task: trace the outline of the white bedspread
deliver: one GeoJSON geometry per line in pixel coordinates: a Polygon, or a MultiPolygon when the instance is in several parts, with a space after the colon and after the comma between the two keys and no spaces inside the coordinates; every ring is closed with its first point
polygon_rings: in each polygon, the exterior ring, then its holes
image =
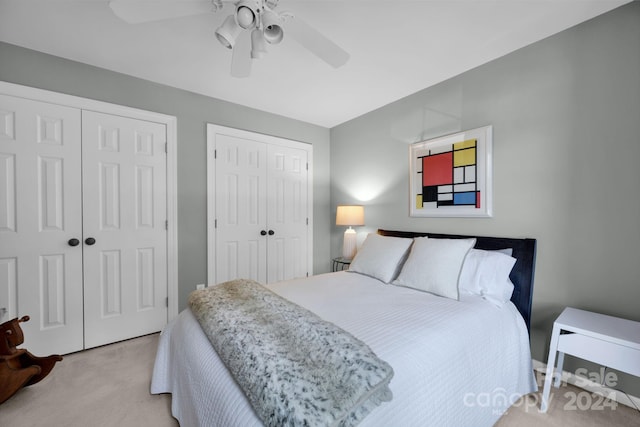
{"type": "MultiPolygon", "coordinates": [[[[371,412],[360,426],[491,426],[517,397],[536,390],[531,361],[528,335],[523,319],[511,303],[501,309],[478,297],[462,295],[460,302],[409,289],[385,284],[377,280],[355,273],[337,272],[268,285],[272,290],[290,300],[313,311],[326,320],[334,323],[368,344],[375,353],[393,367],[395,374],[390,386],[394,397],[371,412]]],[[[191,312],[187,309],[167,325],[161,336],[151,386],[151,393],[172,393],[172,412],[183,427],[208,426],[257,426],[261,424],[245,397],[217,355],[191,312]]]]}

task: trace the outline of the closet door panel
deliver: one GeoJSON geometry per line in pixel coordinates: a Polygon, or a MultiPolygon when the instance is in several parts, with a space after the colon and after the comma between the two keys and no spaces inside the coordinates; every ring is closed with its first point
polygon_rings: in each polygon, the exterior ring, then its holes
{"type": "Polygon", "coordinates": [[[219,133],[216,137],[215,203],[216,217],[216,247],[215,281],[218,283],[238,278],[247,278],[262,282],[266,281],[266,244],[267,240],[266,181],[267,150],[266,144],[219,133]]]}
{"type": "Polygon", "coordinates": [[[84,237],[85,339],[87,348],[159,331],[167,322],[167,277],[166,184],[165,125],[95,112],[83,111],[83,183],[84,237]]]}
{"type": "Polygon", "coordinates": [[[281,138],[215,125],[208,125],[208,279],[211,284],[239,278],[248,278],[267,283],[310,275],[311,241],[310,210],[312,195],[309,167],[312,157],[312,147],[306,144],[281,138]]]}
{"type": "Polygon", "coordinates": [[[82,238],[81,187],[81,159],[80,110],[72,108],[0,94],[0,322],[29,314],[31,321],[21,324],[25,338],[24,347],[38,355],[74,352],[83,349],[82,268],[82,246],[70,246],[73,240],[82,238]]]}
{"type": "Polygon", "coordinates": [[[308,271],[307,260],[308,219],[307,181],[308,177],[307,164],[307,152],[303,149],[274,145],[269,145],[268,152],[268,196],[267,213],[269,229],[274,233],[269,236],[267,253],[268,261],[268,283],[306,276],[308,271]]]}

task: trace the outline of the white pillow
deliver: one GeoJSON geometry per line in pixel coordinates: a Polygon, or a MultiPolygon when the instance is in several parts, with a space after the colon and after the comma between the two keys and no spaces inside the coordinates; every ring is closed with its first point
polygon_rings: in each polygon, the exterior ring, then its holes
{"type": "Polygon", "coordinates": [[[486,300],[492,303],[498,307],[502,307],[505,304],[510,301],[514,288],[514,284],[508,277],[507,280],[503,282],[498,286],[494,288],[487,290],[483,290],[481,296],[486,300]]]}
{"type": "Polygon", "coordinates": [[[465,255],[475,245],[476,239],[438,239],[423,237],[415,238],[409,256],[398,277],[392,284],[426,291],[441,296],[457,300],[459,298],[458,281],[465,255]]]}
{"type": "Polygon", "coordinates": [[[498,251],[491,251],[471,249],[465,259],[460,276],[459,285],[459,291],[478,295],[500,307],[510,300],[513,290],[513,283],[509,280],[509,275],[516,262],[516,259],[498,251]]]}
{"type": "Polygon", "coordinates": [[[388,283],[395,278],[408,250],[412,243],[412,239],[378,235],[373,232],[368,235],[351,263],[348,271],[355,272],[374,277],[386,283],[388,283]]]}

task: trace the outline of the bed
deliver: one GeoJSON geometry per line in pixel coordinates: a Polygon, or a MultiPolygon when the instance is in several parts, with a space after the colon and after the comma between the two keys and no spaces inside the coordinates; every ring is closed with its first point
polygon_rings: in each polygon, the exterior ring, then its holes
{"type": "MultiPolygon", "coordinates": [[[[370,235],[354,261],[356,271],[342,271],[266,285],[270,290],[339,327],[366,343],[377,356],[392,365],[394,373],[390,386],[394,399],[376,406],[358,426],[402,426],[491,426],[521,396],[537,390],[532,368],[528,331],[530,320],[536,240],[378,230],[378,234],[370,235]],[[474,253],[493,257],[495,252],[507,251],[515,261],[507,273],[513,289],[510,299],[497,303],[481,293],[463,291],[461,283],[456,298],[446,297],[412,287],[407,273],[419,258],[418,244],[430,245],[452,242],[459,245],[472,240],[474,253]],[[366,267],[388,264],[398,257],[391,285],[380,279],[378,272],[368,275],[366,267]],[[392,253],[379,251],[381,241],[385,251],[390,251],[389,239],[414,241],[398,259],[401,248],[392,253]],[[371,242],[378,242],[377,250],[369,250],[375,246],[371,242]]],[[[259,426],[263,425],[237,383],[216,352],[190,309],[186,309],[162,331],[152,378],[151,393],[172,393],[172,413],[182,426],[259,426]]],[[[471,252],[467,249],[459,275],[469,270],[471,252]]]]}

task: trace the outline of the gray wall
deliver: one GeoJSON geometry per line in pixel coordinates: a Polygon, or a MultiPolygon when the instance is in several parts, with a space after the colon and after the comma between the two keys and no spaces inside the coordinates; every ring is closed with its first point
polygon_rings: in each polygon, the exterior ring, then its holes
{"type": "MultiPolygon", "coordinates": [[[[640,264],[640,22],[640,2],[635,2],[341,125],[331,129],[331,209],[334,216],[337,203],[364,203],[367,226],[360,229],[360,236],[379,227],[383,228],[531,238],[539,239],[533,306],[532,356],[545,363],[552,322],[566,305],[639,320],[640,280],[637,269],[640,264]],[[408,213],[408,146],[415,141],[492,124],[494,133],[494,217],[485,219],[409,218],[408,213]]],[[[332,227],[331,255],[339,255],[343,229],[332,227]]],[[[640,396],[640,383],[621,377],[620,385],[640,396]]]]}
{"type": "Polygon", "coordinates": [[[185,308],[187,295],[194,289],[196,284],[206,282],[206,123],[212,123],[291,139],[313,144],[314,166],[314,256],[315,260],[314,273],[329,271],[329,236],[330,232],[329,205],[329,133],[328,129],[165,86],[106,70],[48,55],[0,42],[0,80],[127,106],[168,114],[177,117],[178,141],[177,167],[178,171],[178,206],[179,308],[185,308]]]}

